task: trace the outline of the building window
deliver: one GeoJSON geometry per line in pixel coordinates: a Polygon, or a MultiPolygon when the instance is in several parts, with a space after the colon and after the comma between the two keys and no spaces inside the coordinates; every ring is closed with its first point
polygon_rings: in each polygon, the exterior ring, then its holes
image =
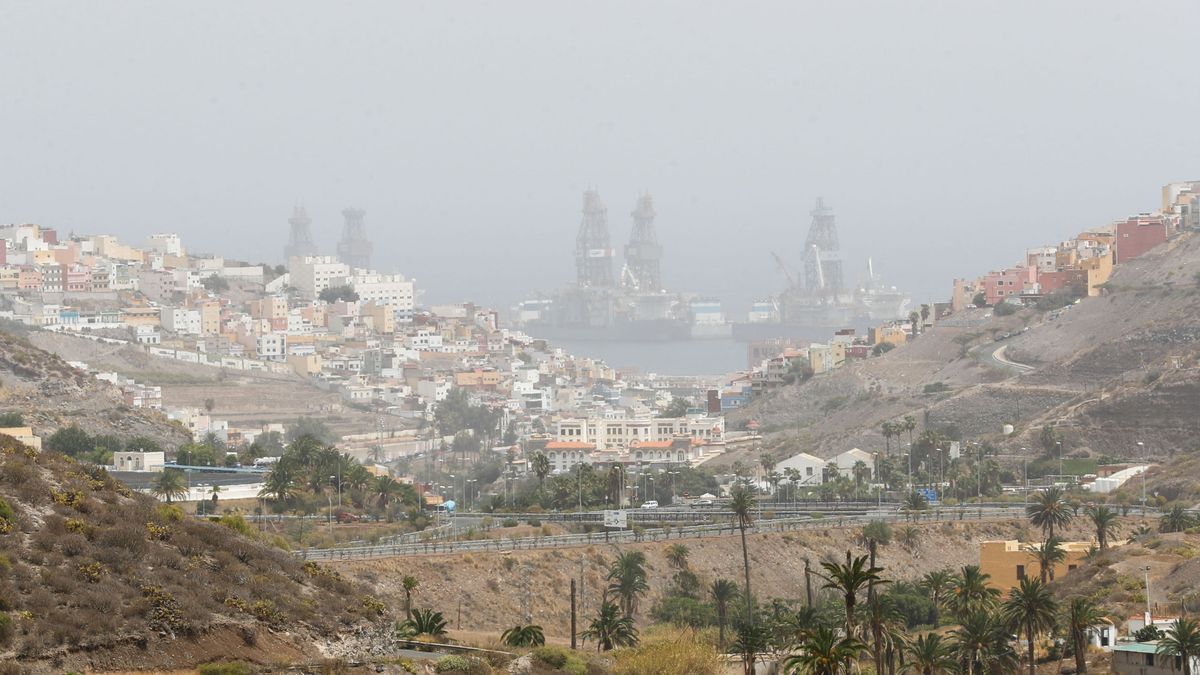
{"type": "Polygon", "coordinates": [[[1025,580],[1025,565],[1016,565],[1016,576],[1018,580],[1025,580]]]}

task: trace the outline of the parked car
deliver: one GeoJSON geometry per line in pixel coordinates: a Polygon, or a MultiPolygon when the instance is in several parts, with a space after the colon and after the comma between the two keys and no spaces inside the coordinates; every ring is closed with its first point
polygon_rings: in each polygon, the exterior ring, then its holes
{"type": "Polygon", "coordinates": [[[643,503],[640,508],[643,509],[656,509],[659,507],[659,503],[655,500],[650,500],[643,503]]]}

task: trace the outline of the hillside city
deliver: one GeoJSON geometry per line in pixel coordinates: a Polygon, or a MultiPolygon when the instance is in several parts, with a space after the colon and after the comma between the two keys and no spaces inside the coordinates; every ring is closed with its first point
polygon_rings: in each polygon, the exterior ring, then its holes
{"type": "Polygon", "coordinates": [[[1012,266],[946,284],[949,295],[866,329],[839,328],[820,343],[782,337],[748,342],[746,368],[721,375],[665,375],[611,366],[506,323],[503,311],[471,303],[423,304],[416,280],[375,270],[364,211],[348,208],[337,255],[317,254],[304,208],[295,208],[283,266],[190,253],[179,233],[154,234],[142,247],[38,223],[0,226],[3,491],[0,495],[0,641],[16,672],[199,667],[201,673],[270,671],[283,662],[324,672],[689,673],[998,672],[1189,673],[1200,661],[1200,628],[1191,618],[1200,492],[1195,477],[1197,388],[1196,288],[1200,285],[1200,187],[1200,181],[1167,183],[1151,209],[1025,251],[1012,266]],[[141,640],[142,657],[130,658],[116,648],[125,639],[141,640]],[[101,633],[116,642],[83,649],[101,633]]]}

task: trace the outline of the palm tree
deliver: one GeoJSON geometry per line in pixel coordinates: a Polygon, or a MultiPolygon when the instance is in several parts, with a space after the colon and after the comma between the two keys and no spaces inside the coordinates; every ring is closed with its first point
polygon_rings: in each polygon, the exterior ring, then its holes
{"type": "Polygon", "coordinates": [[[919,519],[920,513],[928,508],[928,499],[922,494],[914,490],[905,496],[902,506],[907,518],[911,517],[914,521],[919,519]]]}
{"type": "Polygon", "coordinates": [[[1118,512],[1103,505],[1089,507],[1087,511],[1088,517],[1094,526],[1098,545],[1101,552],[1107,549],[1109,539],[1116,536],[1119,529],[1118,512]]]}
{"type": "Polygon", "coordinates": [[[994,672],[1014,672],[1017,662],[1011,648],[1009,633],[1006,627],[993,612],[976,611],[965,617],[960,626],[951,631],[955,653],[962,666],[964,675],[977,675],[994,672]]]}
{"type": "Polygon", "coordinates": [[[154,481],[151,490],[152,494],[164,500],[167,504],[171,504],[174,498],[185,499],[189,492],[186,479],[182,471],[178,469],[164,469],[154,481]]]}
{"type": "Polygon", "coordinates": [[[397,632],[404,637],[413,637],[424,635],[437,640],[445,637],[447,633],[447,622],[441,612],[436,612],[430,609],[420,609],[409,612],[409,618],[398,626],[397,632]]]}
{"type": "Polygon", "coordinates": [[[619,509],[622,504],[625,491],[625,470],[622,464],[616,462],[610,467],[607,477],[607,490],[613,504],[619,509]]]}
{"type": "Polygon", "coordinates": [[[688,547],[680,542],[667,547],[665,555],[668,563],[674,568],[682,571],[688,567],[688,558],[690,551],[688,547]]]}
{"type": "Polygon", "coordinates": [[[893,437],[897,435],[896,425],[889,421],[884,421],[881,425],[881,433],[885,439],[885,451],[884,456],[887,457],[890,452],[890,442],[893,437]]]}
{"type": "Polygon", "coordinates": [[[1031,546],[1026,549],[1037,562],[1039,566],[1041,584],[1045,584],[1054,580],[1055,567],[1065,561],[1067,553],[1061,546],[1061,541],[1054,536],[1044,541],[1041,545],[1031,546]]]}
{"type": "MultiPolygon", "coordinates": [[[[736,636],[733,646],[736,653],[741,657],[744,675],[755,675],[755,665],[758,655],[768,649],[770,645],[770,635],[762,623],[751,620],[737,622],[736,629],[736,636]]],[[[753,598],[745,598],[748,616],[752,616],[753,598]]]]}
{"type": "Polygon", "coordinates": [[[613,593],[619,598],[621,611],[625,617],[632,618],[636,612],[639,598],[649,590],[645,568],[645,554],[639,551],[627,551],[619,554],[610,567],[606,578],[609,582],[608,592],[613,593]]]}
{"type": "Polygon", "coordinates": [[[806,638],[800,643],[800,653],[784,660],[784,673],[791,675],[840,675],[850,672],[849,663],[866,649],[866,645],[851,634],[843,636],[831,628],[820,626],[808,632],[806,638]]]}
{"type": "Polygon", "coordinates": [[[531,459],[531,467],[538,479],[539,487],[543,485],[545,479],[549,474],[551,470],[551,466],[548,458],[543,452],[536,452],[531,459]]]}
{"type": "Polygon", "coordinates": [[[930,633],[919,636],[914,640],[910,640],[904,653],[909,657],[905,666],[905,672],[913,672],[922,675],[938,675],[949,672],[954,667],[954,661],[948,643],[944,641],[941,636],[935,633],[930,633]]]}
{"type": "Polygon", "coordinates": [[[954,576],[948,569],[930,571],[924,575],[919,583],[929,594],[934,610],[934,627],[940,625],[940,614],[947,595],[951,590],[951,584],[954,576]]]}
{"type": "Polygon", "coordinates": [[[1194,521],[1183,506],[1176,505],[1160,518],[1159,530],[1164,533],[1181,532],[1191,527],[1194,521]]]}
{"type": "Polygon", "coordinates": [[[826,571],[824,588],[835,590],[843,595],[846,616],[845,627],[846,635],[853,635],[854,612],[857,595],[872,584],[888,583],[878,575],[884,568],[868,566],[868,555],[852,558],[849,550],[847,550],[845,564],[822,562],[822,566],[826,571]]]}
{"type": "Polygon", "coordinates": [[[1033,502],[1027,508],[1027,514],[1032,524],[1041,527],[1047,538],[1053,538],[1055,527],[1062,528],[1069,524],[1072,518],[1072,509],[1065,499],[1062,489],[1058,487],[1052,487],[1034,494],[1032,498],[1033,502]]]}
{"type": "Polygon", "coordinates": [[[917,426],[917,422],[914,416],[910,415],[904,415],[900,428],[908,433],[910,441],[910,452],[913,442],[913,433],[917,426]]]}
{"type": "Polygon", "coordinates": [[[372,495],[375,501],[388,517],[389,523],[391,518],[387,507],[392,503],[400,500],[402,492],[404,491],[404,486],[387,475],[377,478],[372,489],[372,495]]]}
{"type": "Polygon", "coordinates": [[[747,486],[743,484],[739,484],[732,489],[729,507],[733,515],[735,523],[740,530],[744,570],[744,586],[743,593],[746,600],[747,610],[747,619],[750,623],[750,601],[751,596],[750,575],[750,568],[746,536],[746,530],[752,523],[752,517],[756,502],[753,491],[747,486]]]}
{"type": "Polygon", "coordinates": [[[535,647],[545,645],[545,639],[543,630],[540,625],[532,624],[528,625],[519,625],[504,631],[501,638],[502,643],[511,647],[535,647]]]}
{"type": "Polygon", "coordinates": [[[1200,624],[1194,619],[1187,617],[1180,617],[1166,632],[1165,636],[1159,640],[1156,653],[1167,656],[1176,657],[1181,660],[1183,675],[1192,675],[1192,659],[1200,654],[1200,624]]]}
{"type": "Polygon", "coordinates": [[[418,580],[413,576],[409,575],[405,575],[402,580],[402,586],[405,596],[405,616],[409,615],[411,612],[412,595],[417,588],[419,584],[418,580]]]}
{"type": "Polygon", "coordinates": [[[1019,586],[1011,590],[1008,598],[1004,603],[1002,612],[1005,622],[1013,629],[1024,634],[1027,643],[1029,675],[1036,675],[1035,646],[1035,636],[1053,628],[1057,612],[1057,605],[1051,592],[1041,580],[1027,577],[1020,580],[1019,586]]]}
{"type": "Polygon", "coordinates": [[[726,579],[716,579],[710,587],[710,594],[716,610],[719,630],[719,644],[722,648],[725,643],[725,631],[727,623],[727,614],[729,603],[736,599],[739,593],[735,583],[726,579]]]}
{"type": "Polygon", "coordinates": [[[979,566],[969,565],[962,568],[960,574],[954,576],[951,580],[948,602],[955,616],[961,621],[971,615],[989,610],[994,606],[1000,595],[1000,591],[987,585],[991,575],[982,572],[979,566]]]}
{"type": "Polygon", "coordinates": [[[600,608],[598,615],[592,620],[588,628],[581,634],[584,640],[595,640],[597,644],[597,651],[609,651],[616,647],[629,647],[636,646],[638,639],[638,633],[632,618],[628,616],[622,616],[619,608],[611,602],[604,601],[600,608]]]}
{"type": "Polygon", "coordinates": [[[904,526],[898,532],[897,538],[900,544],[910,551],[915,550],[920,542],[921,534],[921,530],[913,526],[904,526]]]}
{"type": "Polygon", "coordinates": [[[1071,600],[1064,612],[1063,621],[1071,642],[1076,664],[1076,675],[1086,675],[1087,671],[1086,651],[1089,643],[1088,632],[1092,627],[1104,621],[1106,617],[1095,602],[1087,598],[1077,597],[1071,600]]]}
{"type": "Polygon", "coordinates": [[[289,501],[299,493],[291,461],[281,460],[264,476],[263,488],[259,492],[259,497],[268,498],[280,503],[289,501]]]}

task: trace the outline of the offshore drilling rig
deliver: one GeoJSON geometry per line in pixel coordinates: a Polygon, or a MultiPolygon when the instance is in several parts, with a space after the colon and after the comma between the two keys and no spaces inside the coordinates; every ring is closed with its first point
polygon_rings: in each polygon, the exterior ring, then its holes
{"type": "Polygon", "coordinates": [[[658,242],[654,221],[656,215],[652,197],[646,193],[640,197],[631,215],[633,222],[630,240],[624,248],[624,261],[619,276],[614,276],[615,251],[611,245],[606,209],[597,192],[588,189],[583,196],[582,218],[576,237],[576,284],[550,296],[521,302],[516,309],[516,321],[534,336],[556,339],[639,341],[686,340],[695,337],[728,337],[731,329],[720,314],[718,302],[691,300],[663,289],[661,266],[663,248],[658,242]],[[698,324],[696,309],[700,309],[702,321],[698,324]]]}
{"type": "Polygon", "coordinates": [[[835,331],[847,328],[864,329],[874,322],[905,317],[910,296],[892,287],[884,287],[875,275],[873,267],[868,261],[867,279],[859,286],[849,286],[845,280],[834,211],[819,197],[810,214],[812,218],[801,255],[804,267],[802,281],[793,278],[778,255],[774,257],[788,278],[788,285],[777,297],[756,302],[749,321],[734,325],[734,337],[746,339],[760,339],[782,337],[817,340],[826,338],[835,331]]]}
{"type": "Polygon", "coordinates": [[[303,207],[295,206],[291,217],[288,221],[290,226],[289,240],[284,250],[284,262],[294,257],[305,257],[318,255],[317,247],[313,241],[310,227],[312,222],[303,207]]]}
{"type": "Polygon", "coordinates": [[[337,246],[337,253],[339,259],[353,269],[370,269],[370,261],[372,250],[372,244],[367,238],[364,220],[365,211],[354,208],[348,208],[342,211],[345,222],[342,237],[337,246]]]}

